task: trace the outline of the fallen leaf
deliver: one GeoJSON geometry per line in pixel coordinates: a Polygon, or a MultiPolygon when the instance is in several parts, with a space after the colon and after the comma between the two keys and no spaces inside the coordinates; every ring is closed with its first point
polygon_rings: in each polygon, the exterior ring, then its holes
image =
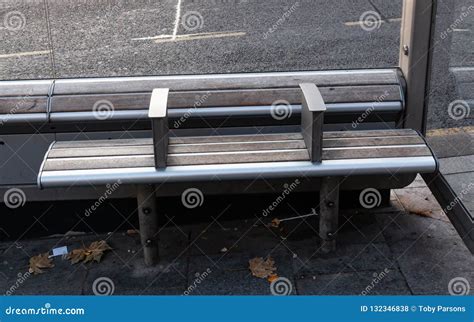
{"type": "Polygon", "coordinates": [[[130,229],[126,231],[127,235],[131,236],[139,234],[139,230],[137,229],[130,229]]]}
{"type": "Polygon", "coordinates": [[[278,275],[277,274],[273,274],[271,275],[267,278],[268,282],[272,283],[274,280],[278,279],[278,275]]]}
{"type": "Polygon", "coordinates": [[[54,265],[49,257],[49,253],[43,253],[45,254],[40,254],[29,259],[29,272],[35,274],[40,274],[45,272],[42,269],[55,267],[54,266],[54,265]]]}
{"type": "Polygon", "coordinates": [[[100,262],[101,259],[105,251],[113,249],[103,240],[97,241],[90,243],[89,247],[85,247],[78,249],[73,250],[69,253],[67,258],[74,264],[81,262],[85,263],[93,261],[100,262]]]}
{"type": "Polygon", "coordinates": [[[278,218],[274,218],[271,223],[271,227],[278,228],[279,228],[281,222],[278,218]]]}
{"type": "Polygon", "coordinates": [[[249,261],[249,268],[251,271],[253,276],[255,276],[261,278],[267,278],[271,275],[273,275],[276,270],[274,266],[275,262],[274,261],[271,257],[269,257],[265,260],[261,257],[257,257],[250,260],[249,261]]]}

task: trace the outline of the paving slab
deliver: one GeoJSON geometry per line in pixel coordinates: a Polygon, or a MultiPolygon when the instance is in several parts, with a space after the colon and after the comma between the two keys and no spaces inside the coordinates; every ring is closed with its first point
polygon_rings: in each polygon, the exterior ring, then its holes
{"type": "Polygon", "coordinates": [[[445,158],[439,159],[440,167],[440,172],[445,175],[450,174],[462,173],[467,172],[474,172],[474,155],[466,155],[468,156],[453,157],[449,158],[445,158]]]}
{"type": "Polygon", "coordinates": [[[469,279],[472,286],[472,275],[474,264],[474,258],[465,246],[456,231],[450,223],[434,219],[408,214],[401,214],[396,216],[387,216],[379,215],[378,220],[384,228],[383,232],[389,246],[390,250],[404,275],[410,288],[414,294],[448,294],[448,287],[449,281],[456,277],[469,279]]]}
{"type": "Polygon", "coordinates": [[[432,194],[428,187],[424,186],[425,187],[410,188],[393,190],[398,199],[398,200],[406,211],[414,215],[422,216],[442,220],[447,222],[450,221],[432,194]]]}
{"type": "Polygon", "coordinates": [[[296,280],[297,290],[299,295],[411,295],[410,291],[406,284],[404,279],[398,270],[394,270],[380,271],[343,272],[335,274],[328,274],[311,276],[296,280]]]}
{"type": "Polygon", "coordinates": [[[239,221],[215,221],[211,223],[200,224],[192,228],[190,240],[191,248],[191,254],[196,255],[200,255],[204,254],[208,255],[221,254],[226,251],[231,252],[264,251],[270,251],[279,245],[281,241],[278,233],[265,226],[271,222],[271,219],[264,219],[252,218],[239,221]]]}
{"type": "Polygon", "coordinates": [[[474,172],[468,172],[466,173],[462,173],[445,175],[446,179],[456,194],[462,201],[465,206],[470,212],[474,218],[474,172]]]}
{"type": "MultiPolygon", "coordinates": [[[[82,265],[74,266],[60,256],[52,259],[54,267],[49,269],[44,269],[44,273],[35,275],[28,272],[29,264],[29,259],[33,256],[48,252],[53,248],[57,246],[58,239],[47,239],[45,240],[25,241],[10,243],[7,248],[0,256],[0,293],[11,295],[80,295],[86,275],[86,268],[82,265]]],[[[73,246],[73,243],[68,244],[73,246]]]]}
{"type": "MultiPolygon", "coordinates": [[[[249,260],[259,255],[244,253],[229,253],[221,256],[192,256],[190,260],[188,280],[188,289],[190,295],[271,295],[270,282],[263,278],[259,278],[252,275],[249,269],[249,260]],[[209,272],[199,283],[195,283],[200,279],[204,272],[209,272]]],[[[290,288],[294,291],[294,282],[292,276],[291,258],[289,254],[283,250],[279,250],[270,254],[274,261],[277,269],[276,274],[280,277],[284,277],[289,279],[291,283],[290,288]]],[[[259,257],[266,258],[267,254],[263,253],[259,257]]]]}
{"type": "Polygon", "coordinates": [[[391,245],[391,249],[398,262],[410,288],[414,294],[421,295],[449,295],[449,291],[448,286],[450,281],[455,278],[466,278],[472,286],[474,282],[474,258],[464,246],[460,240],[456,241],[451,241],[434,238],[430,240],[422,239],[415,241],[404,241],[391,245]]]}
{"type": "Polygon", "coordinates": [[[329,274],[343,272],[352,272],[362,270],[382,270],[393,267],[394,263],[391,257],[390,251],[386,244],[380,243],[358,244],[339,244],[335,253],[329,254],[320,254],[318,251],[319,247],[315,247],[316,243],[307,241],[294,247],[293,264],[295,274],[300,277],[309,275],[320,274],[329,274]]]}
{"type": "Polygon", "coordinates": [[[84,284],[83,294],[90,295],[100,293],[100,289],[95,285],[100,285],[101,281],[105,281],[103,285],[113,285],[114,290],[113,294],[118,295],[133,294],[137,295],[146,294],[157,294],[182,293],[186,284],[187,259],[178,260],[167,258],[162,258],[159,264],[153,267],[146,267],[143,260],[142,256],[137,256],[130,260],[127,266],[114,265],[106,262],[102,265],[91,265],[88,269],[88,274],[84,284]]]}

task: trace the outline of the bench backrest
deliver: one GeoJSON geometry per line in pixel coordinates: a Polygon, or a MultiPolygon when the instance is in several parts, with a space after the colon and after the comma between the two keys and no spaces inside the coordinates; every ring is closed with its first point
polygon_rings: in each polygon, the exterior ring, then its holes
{"type": "MultiPolygon", "coordinates": [[[[151,93],[154,88],[172,88],[168,103],[170,122],[175,122],[193,108],[191,118],[199,122],[199,118],[208,116],[226,118],[225,111],[220,107],[234,107],[233,115],[238,115],[239,110],[246,109],[245,114],[251,112],[257,117],[271,117],[271,106],[278,100],[286,100],[291,106],[291,116],[279,123],[298,124],[301,111],[301,95],[298,87],[300,83],[313,83],[317,85],[327,105],[328,111],[326,118],[327,123],[351,122],[367,109],[373,110],[364,121],[396,121],[401,117],[404,101],[402,80],[397,70],[366,70],[274,73],[182,76],[138,77],[33,81],[24,81],[0,82],[0,119],[7,117],[10,123],[32,121],[62,122],[67,121],[94,121],[93,108],[98,101],[105,100],[111,103],[115,112],[110,119],[127,120],[146,119],[151,93]]],[[[189,121],[184,126],[195,126],[189,121]]],[[[199,125],[206,126],[204,121],[199,125]]]]}

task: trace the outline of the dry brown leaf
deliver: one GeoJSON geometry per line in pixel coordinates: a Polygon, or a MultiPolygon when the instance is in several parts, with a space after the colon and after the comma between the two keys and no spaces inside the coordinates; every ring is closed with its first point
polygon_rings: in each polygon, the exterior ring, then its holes
{"type": "Polygon", "coordinates": [[[279,278],[280,277],[276,274],[274,274],[270,275],[267,279],[267,281],[271,283],[275,280],[279,278]]]}
{"type": "Polygon", "coordinates": [[[132,236],[137,235],[139,234],[139,230],[137,229],[130,229],[126,231],[127,235],[132,236]]]}
{"type": "Polygon", "coordinates": [[[276,270],[274,266],[275,262],[274,261],[271,257],[269,257],[265,260],[261,257],[257,257],[250,260],[249,261],[249,268],[251,271],[253,276],[255,276],[261,278],[267,278],[272,275],[273,275],[276,270]]]}
{"type": "Polygon", "coordinates": [[[54,266],[53,262],[52,264],[52,259],[48,258],[49,254],[47,253],[43,253],[45,254],[40,254],[29,259],[29,272],[35,274],[40,274],[45,272],[42,269],[55,267],[54,266]]]}
{"type": "Polygon", "coordinates": [[[105,251],[113,249],[103,240],[97,241],[90,243],[89,247],[85,247],[78,249],[73,250],[68,254],[67,259],[71,260],[71,263],[74,264],[81,262],[85,263],[93,261],[100,262],[101,259],[105,251]]]}
{"type": "Polygon", "coordinates": [[[274,218],[271,223],[271,227],[278,228],[279,228],[281,222],[278,218],[274,218]]]}

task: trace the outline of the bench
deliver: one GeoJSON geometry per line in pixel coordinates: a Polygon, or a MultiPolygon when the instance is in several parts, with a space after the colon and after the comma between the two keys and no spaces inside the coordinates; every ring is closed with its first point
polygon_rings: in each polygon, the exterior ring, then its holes
{"type": "Polygon", "coordinates": [[[319,210],[321,251],[327,253],[335,250],[338,226],[339,188],[345,178],[356,176],[379,176],[436,172],[437,162],[422,136],[415,131],[408,129],[368,130],[354,131],[323,131],[326,106],[318,87],[311,83],[304,83],[300,85],[301,97],[301,126],[298,132],[219,135],[179,136],[169,130],[168,115],[169,89],[153,89],[149,109],[149,117],[152,123],[153,138],[53,142],[46,154],[38,175],[39,188],[52,188],[78,186],[98,186],[117,183],[136,185],[141,239],[146,265],[154,265],[158,260],[158,221],[154,185],[177,182],[193,183],[202,181],[223,183],[228,180],[245,180],[308,177],[319,178],[320,204],[319,210]]]}
{"type": "MultiPolygon", "coordinates": [[[[81,187],[68,189],[40,190],[35,187],[37,173],[46,151],[53,141],[150,137],[151,124],[148,118],[148,108],[153,88],[172,88],[168,102],[168,119],[172,133],[179,126],[179,135],[226,134],[247,134],[260,131],[267,133],[298,131],[301,117],[300,83],[315,83],[319,88],[327,108],[324,117],[326,130],[354,129],[393,128],[403,121],[405,102],[403,77],[397,69],[371,69],[367,70],[340,70],[231,74],[123,77],[18,81],[0,81],[0,162],[3,166],[0,178],[0,194],[4,186],[21,186],[28,196],[29,201],[51,200],[96,199],[105,187],[81,187]],[[287,118],[273,119],[271,112],[275,98],[281,98],[290,103],[287,118]],[[108,101],[114,112],[106,115],[104,119],[96,117],[95,108],[100,101],[108,101]]],[[[408,176],[403,180],[398,176],[389,180],[379,180],[371,183],[378,189],[400,188],[408,184],[408,176]]],[[[114,192],[112,198],[128,198],[136,196],[132,186],[121,186],[119,190],[114,192]]],[[[174,195],[181,189],[180,184],[174,184],[159,190],[158,195],[174,195]]],[[[260,182],[261,191],[253,184],[251,193],[267,191],[269,186],[264,182],[260,182]]],[[[305,181],[297,188],[302,191],[313,191],[312,187],[305,181]]],[[[215,190],[215,185],[208,185],[203,191],[208,194],[215,190]]],[[[231,185],[237,191],[238,182],[231,185]]]]}

